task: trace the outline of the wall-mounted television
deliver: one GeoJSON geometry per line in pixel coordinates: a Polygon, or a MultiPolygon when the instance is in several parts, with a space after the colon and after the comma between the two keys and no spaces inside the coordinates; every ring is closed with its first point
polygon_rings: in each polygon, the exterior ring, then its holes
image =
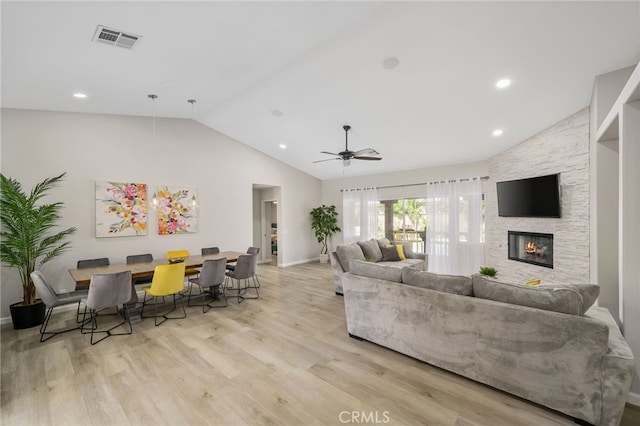
{"type": "Polygon", "coordinates": [[[497,182],[498,215],[502,217],[536,217],[557,218],[561,217],[560,199],[559,174],[548,175],[508,181],[497,182]]]}

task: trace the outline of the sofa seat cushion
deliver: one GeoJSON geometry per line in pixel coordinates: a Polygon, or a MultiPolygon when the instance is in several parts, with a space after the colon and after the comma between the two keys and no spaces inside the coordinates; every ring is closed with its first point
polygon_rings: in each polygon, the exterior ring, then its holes
{"type": "Polygon", "coordinates": [[[364,262],[365,258],[360,246],[356,242],[348,246],[342,245],[338,245],[336,248],[336,253],[340,264],[342,268],[345,272],[349,272],[350,268],[349,262],[353,259],[356,260],[363,260],[364,262]]]}
{"type": "Polygon", "coordinates": [[[402,269],[402,282],[405,284],[450,293],[469,296],[473,295],[472,279],[468,276],[437,274],[428,272],[415,269],[415,268],[406,267],[402,269]]]}
{"type": "Polygon", "coordinates": [[[357,242],[360,247],[366,260],[373,262],[378,262],[383,260],[383,256],[380,247],[375,239],[370,239],[372,240],[357,242]]]}
{"type": "Polygon", "coordinates": [[[375,278],[398,283],[402,282],[402,269],[394,266],[358,260],[351,260],[350,265],[350,270],[351,274],[363,276],[371,278],[375,278]]]}
{"type": "Polygon", "coordinates": [[[480,298],[563,313],[582,316],[591,305],[599,293],[599,286],[591,284],[581,284],[577,285],[567,284],[547,284],[536,286],[529,286],[517,284],[506,283],[486,278],[481,275],[474,275],[472,278],[474,295],[480,298]]]}

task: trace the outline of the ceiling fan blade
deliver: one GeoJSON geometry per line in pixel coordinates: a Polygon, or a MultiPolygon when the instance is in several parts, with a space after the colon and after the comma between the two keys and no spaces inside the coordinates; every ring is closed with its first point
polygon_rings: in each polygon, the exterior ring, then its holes
{"type": "Polygon", "coordinates": [[[329,152],[325,151],[321,151],[321,153],[335,156],[339,156],[341,154],[329,152]]]}
{"type": "Polygon", "coordinates": [[[382,160],[382,158],[381,157],[377,157],[359,156],[354,156],[353,159],[362,160],[371,160],[375,161],[382,160]]]}
{"type": "Polygon", "coordinates": [[[366,148],[355,152],[354,154],[355,156],[366,155],[364,154],[371,155],[379,155],[379,153],[375,150],[371,148],[366,148]]]}
{"type": "Polygon", "coordinates": [[[342,160],[342,158],[338,157],[336,158],[332,158],[328,159],[320,160],[313,161],[313,163],[316,163],[329,161],[338,160],[342,160]]]}

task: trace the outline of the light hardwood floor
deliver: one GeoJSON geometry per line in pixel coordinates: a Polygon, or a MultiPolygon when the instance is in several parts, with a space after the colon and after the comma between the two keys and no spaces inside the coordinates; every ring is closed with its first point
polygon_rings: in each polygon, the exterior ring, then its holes
{"type": "MultiPolygon", "coordinates": [[[[334,294],[329,266],[315,263],[283,268],[260,264],[258,271],[262,284],[259,300],[231,301],[229,307],[203,313],[196,307],[188,308],[188,318],[166,322],[157,328],[149,318],[134,326],[134,335],[112,337],[92,347],[88,336],[75,332],[57,336],[44,343],[38,341],[38,328],[16,331],[8,324],[2,326],[1,371],[1,425],[341,425],[345,424],[436,425],[570,425],[572,419],[368,342],[351,339],[347,336],[342,298],[334,294]]],[[[626,409],[623,425],[640,424],[640,412],[634,406],[626,409]]],[[[63,311],[53,315],[57,319],[71,321],[75,312],[63,311]]]]}

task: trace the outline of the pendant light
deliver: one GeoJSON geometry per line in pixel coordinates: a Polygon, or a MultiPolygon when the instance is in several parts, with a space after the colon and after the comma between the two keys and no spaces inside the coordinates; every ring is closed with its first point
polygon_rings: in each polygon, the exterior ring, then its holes
{"type": "MultiPolygon", "coordinates": [[[[194,105],[196,101],[195,99],[188,99],[187,102],[191,104],[191,141],[193,144],[194,136],[194,123],[195,119],[194,112],[194,105]]],[[[198,205],[197,200],[195,195],[192,195],[191,202],[190,201],[191,207],[194,210],[198,208],[198,205]]]]}
{"type": "MultiPolygon", "coordinates": [[[[152,132],[153,137],[152,138],[155,143],[156,135],[155,111],[155,102],[158,97],[158,96],[154,94],[150,94],[149,93],[148,98],[152,99],[152,126],[153,134],[152,132]]],[[[152,206],[153,210],[157,210],[157,209],[159,205],[159,200],[157,196],[157,192],[156,194],[155,191],[152,197],[152,206]]]]}

